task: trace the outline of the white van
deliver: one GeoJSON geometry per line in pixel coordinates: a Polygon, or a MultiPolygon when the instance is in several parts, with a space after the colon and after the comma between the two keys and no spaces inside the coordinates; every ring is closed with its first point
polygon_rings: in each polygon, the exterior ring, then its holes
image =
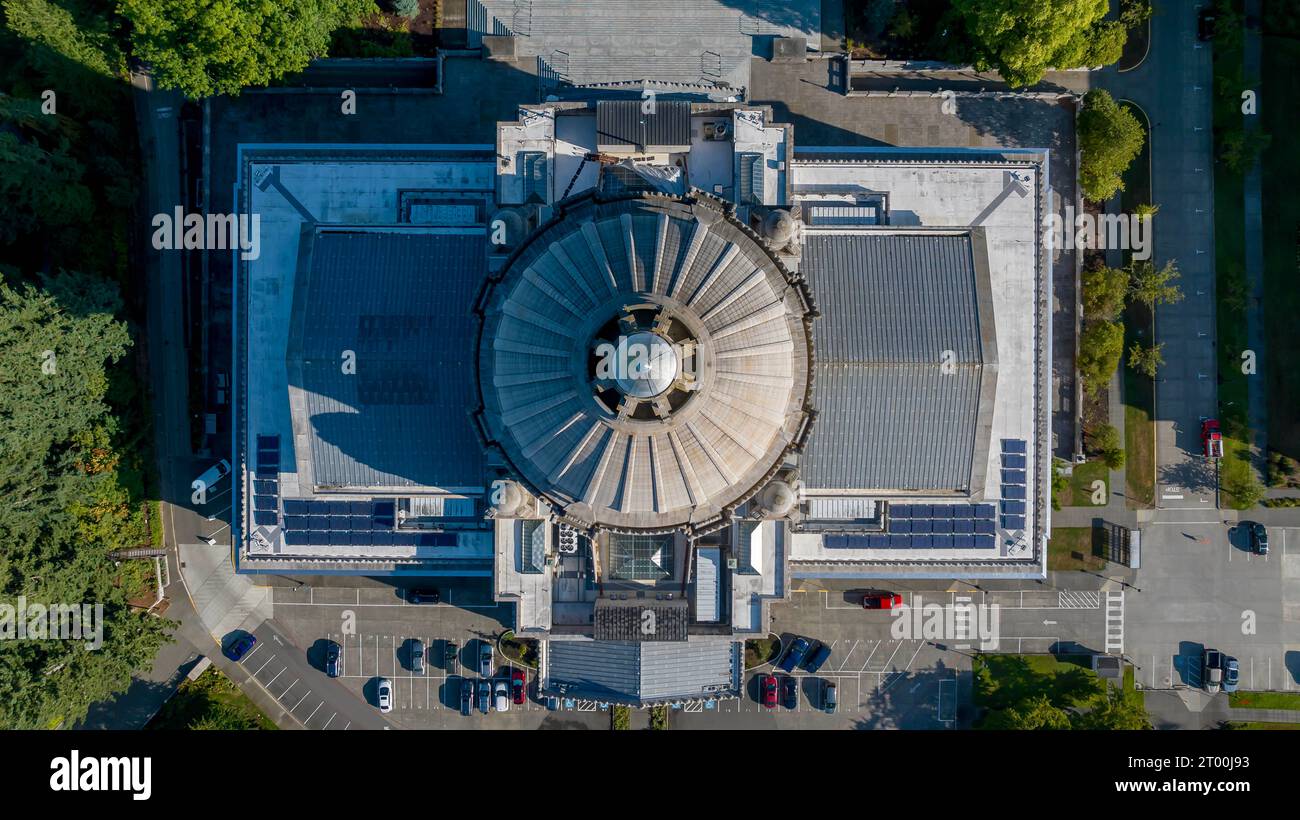
{"type": "Polygon", "coordinates": [[[208,469],[194,480],[193,484],[201,486],[205,491],[214,487],[219,481],[230,473],[231,467],[227,460],[222,459],[208,469]]]}

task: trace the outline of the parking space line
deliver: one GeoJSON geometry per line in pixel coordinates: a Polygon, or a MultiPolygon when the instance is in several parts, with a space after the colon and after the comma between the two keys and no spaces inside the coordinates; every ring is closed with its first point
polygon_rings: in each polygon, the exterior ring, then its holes
{"type": "Polygon", "coordinates": [[[275,659],[274,653],[268,660],[253,673],[254,676],[257,676],[262,670],[268,664],[275,659]]]}
{"type": "Polygon", "coordinates": [[[319,709],[324,705],[325,701],[323,699],[312,712],[304,721],[305,723],[311,720],[319,709]]]}

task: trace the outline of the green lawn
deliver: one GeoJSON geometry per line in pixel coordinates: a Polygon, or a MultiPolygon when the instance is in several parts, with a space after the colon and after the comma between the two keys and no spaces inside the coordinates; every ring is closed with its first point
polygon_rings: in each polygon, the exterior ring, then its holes
{"type": "Polygon", "coordinates": [[[1048,544],[1048,562],[1047,567],[1049,571],[1078,571],[1082,570],[1099,571],[1105,568],[1106,561],[1094,553],[1098,550],[1100,531],[1092,527],[1060,527],[1052,529],[1048,544]]]}
{"type": "Polygon", "coordinates": [[[1262,40],[1261,128],[1273,137],[1270,147],[1262,154],[1263,178],[1264,332],[1267,347],[1261,359],[1267,386],[1270,448],[1300,458],[1300,369],[1293,364],[1300,360],[1300,333],[1296,333],[1296,317],[1300,315],[1300,288],[1295,287],[1300,274],[1297,269],[1297,230],[1300,225],[1300,164],[1295,161],[1294,138],[1300,130],[1300,108],[1291,102],[1300,64],[1300,17],[1294,10],[1294,0],[1264,0],[1265,35],[1262,40]],[[1290,7],[1290,18],[1282,13],[1290,7]],[[1284,30],[1270,31],[1274,25],[1284,30]]]}
{"type": "Polygon", "coordinates": [[[1249,722],[1231,722],[1226,724],[1226,728],[1237,730],[1254,730],[1258,731],[1281,730],[1300,730],[1300,723],[1249,722]]]}
{"type": "Polygon", "coordinates": [[[1272,709],[1295,710],[1300,711],[1300,693],[1272,692],[1243,692],[1239,691],[1230,694],[1230,706],[1240,708],[1272,709]]]}
{"type": "MultiPolygon", "coordinates": [[[[1245,256],[1243,211],[1244,183],[1242,175],[1231,170],[1220,160],[1214,166],[1216,306],[1219,383],[1218,387],[1219,413],[1224,439],[1224,457],[1220,465],[1220,487],[1234,477],[1244,477],[1251,469],[1247,446],[1250,441],[1248,376],[1242,372],[1242,353],[1247,347],[1245,256]]],[[[1213,110],[1216,150],[1226,132],[1240,128],[1242,123],[1241,90],[1252,78],[1243,77],[1243,32],[1239,25],[1217,33],[1213,53],[1216,86],[1213,110]]],[[[1225,493],[1224,502],[1238,509],[1244,507],[1225,493]]]]}
{"type": "Polygon", "coordinates": [[[1109,470],[1101,460],[1093,460],[1080,464],[1075,464],[1067,489],[1061,493],[1060,502],[1062,506],[1106,506],[1109,493],[1109,470]],[[1092,483],[1098,479],[1107,486],[1102,501],[1099,505],[1092,502],[1092,483]]]}
{"type": "MultiPolygon", "coordinates": [[[[1154,505],[1155,464],[1154,385],[1150,378],[1133,370],[1125,361],[1121,364],[1125,419],[1126,483],[1124,490],[1130,507],[1154,505]]],[[[1132,111],[1147,134],[1142,150],[1123,174],[1125,187],[1121,195],[1121,208],[1124,213],[1134,213],[1141,204],[1160,204],[1152,202],[1150,171],[1150,136],[1147,116],[1141,109],[1125,101],[1122,106],[1132,111]]],[[[1124,313],[1125,336],[1124,347],[1126,353],[1136,342],[1148,347],[1153,343],[1155,334],[1152,312],[1141,303],[1128,305],[1124,313]]],[[[1158,228],[1161,218],[1157,212],[1152,224],[1158,228]]],[[[1127,263],[1132,254],[1126,251],[1124,255],[1127,263]]]]}

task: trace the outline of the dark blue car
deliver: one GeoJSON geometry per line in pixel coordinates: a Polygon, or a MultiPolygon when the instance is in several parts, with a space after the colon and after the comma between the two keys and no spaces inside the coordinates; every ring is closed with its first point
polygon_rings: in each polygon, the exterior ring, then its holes
{"type": "Polygon", "coordinates": [[[247,655],[256,643],[256,637],[250,634],[245,634],[230,644],[227,654],[230,659],[237,662],[247,655]]]}
{"type": "Polygon", "coordinates": [[[818,644],[816,650],[809,653],[809,658],[807,663],[804,668],[810,673],[814,674],[818,672],[831,655],[831,648],[824,644],[818,644]]]}
{"type": "Polygon", "coordinates": [[[779,668],[786,672],[793,672],[803,659],[810,647],[810,642],[806,639],[801,637],[797,638],[780,663],[779,668]]]}

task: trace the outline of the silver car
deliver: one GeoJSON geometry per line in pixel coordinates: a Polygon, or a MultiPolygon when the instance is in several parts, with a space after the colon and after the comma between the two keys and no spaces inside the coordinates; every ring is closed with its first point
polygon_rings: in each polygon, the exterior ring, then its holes
{"type": "Polygon", "coordinates": [[[484,677],[491,677],[493,673],[493,666],[494,650],[492,644],[486,640],[480,640],[479,659],[479,674],[484,677]]]}

